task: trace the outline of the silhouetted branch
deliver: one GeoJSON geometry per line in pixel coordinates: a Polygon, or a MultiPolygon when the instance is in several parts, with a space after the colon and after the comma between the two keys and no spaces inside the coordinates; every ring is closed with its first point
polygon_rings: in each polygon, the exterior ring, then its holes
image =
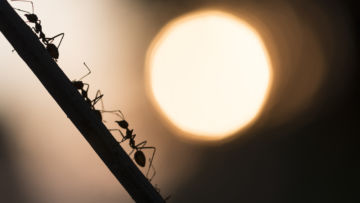
{"type": "Polygon", "coordinates": [[[41,82],[50,94],[85,138],[99,156],[136,202],[165,202],[160,195],[139,170],[103,124],[94,114],[78,92],[73,86],[71,82],[48,53],[35,34],[13,9],[6,0],[0,0],[0,30],[17,52],[41,82]]]}

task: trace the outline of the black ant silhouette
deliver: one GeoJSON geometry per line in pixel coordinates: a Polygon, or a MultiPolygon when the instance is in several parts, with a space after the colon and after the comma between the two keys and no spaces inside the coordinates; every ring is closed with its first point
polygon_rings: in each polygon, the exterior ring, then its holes
{"type": "Polygon", "coordinates": [[[41,22],[38,18],[36,14],[34,12],[34,8],[33,3],[32,1],[20,0],[11,0],[14,1],[18,1],[27,2],[31,3],[32,9],[32,13],[29,12],[21,9],[15,8],[14,9],[25,13],[25,17],[27,18],[28,22],[33,23],[36,25],[33,28],[36,34],[39,34],[39,39],[46,45],[46,49],[51,56],[56,62],[59,57],[59,53],[58,50],[60,46],[65,34],[63,33],[61,33],[53,37],[49,38],[47,38],[42,30],[41,22]],[[53,42],[55,38],[59,37],[60,35],[61,37],[59,44],[57,46],[52,43],[53,42]]]}
{"type": "Polygon", "coordinates": [[[101,101],[102,107],[102,109],[104,109],[102,99],[103,95],[99,89],[96,93],[96,94],[95,98],[93,100],[89,99],[88,94],[89,88],[89,84],[83,82],[82,79],[83,79],[90,74],[91,74],[91,71],[84,61],[84,65],[88,70],[89,72],[87,73],[78,80],[73,80],[72,83],[74,87],[78,90],[85,101],[90,107],[91,109],[96,115],[99,120],[102,120],[102,116],[101,112],[104,110],[100,110],[95,109],[95,104],[100,101],[101,101]]]}
{"type": "Polygon", "coordinates": [[[95,114],[98,119],[98,120],[102,121],[102,112],[103,110],[99,110],[95,109],[95,104],[99,101],[101,101],[102,107],[102,109],[104,108],[103,105],[102,97],[104,96],[99,89],[96,93],[96,95],[94,99],[93,100],[85,99],[85,101],[89,104],[91,109],[95,114]]]}
{"type": "Polygon", "coordinates": [[[14,9],[25,13],[25,17],[27,18],[28,22],[33,23],[35,24],[35,28],[33,28],[37,34],[38,33],[42,30],[41,23],[41,21],[39,20],[37,16],[34,12],[34,8],[33,3],[32,1],[20,0],[10,0],[13,1],[19,1],[31,3],[32,9],[32,13],[29,12],[21,9],[15,8],[14,9]]]}
{"type": "Polygon", "coordinates": [[[116,110],[118,111],[103,111],[101,112],[108,113],[114,113],[122,119],[118,121],[115,121],[121,128],[126,130],[125,136],[120,129],[109,129],[109,131],[118,131],[122,136],[122,140],[118,143],[120,144],[125,141],[129,139],[129,144],[132,149],[133,150],[129,153],[129,157],[135,150],[134,158],[135,162],[141,167],[145,167],[146,163],[145,153],[141,150],[147,149],[149,149],[153,150],[152,156],[149,160],[149,165],[148,169],[146,173],[146,177],[148,177],[150,169],[151,168],[152,168],[154,172],[150,178],[149,179],[150,182],[153,179],[156,174],[155,168],[154,167],[152,163],[153,161],[154,155],[155,157],[156,148],[152,146],[145,146],[147,143],[147,141],[144,141],[138,144],[135,144],[135,140],[136,134],[133,134],[133,129],[131,129],[130,131],[128,122],[124,119],[124,116],[120,110],[116,110]]]}
{"type": "Polygon", "coordinates": [[[81,95],[85,98],[89,98],[88,97],[89,84],[83,82],[82,79],[83,79],[89,75],[91,74],[91,70],[89,68],[86,64],[85,62],[83,63],[86,68],[87,68],[88,72],[89,73],[87,73],[78,80],[73,80],[72,83],[75,88],[80,91],[81,95]],[[85,87],[87,88],[84,88],[85,87]]]}

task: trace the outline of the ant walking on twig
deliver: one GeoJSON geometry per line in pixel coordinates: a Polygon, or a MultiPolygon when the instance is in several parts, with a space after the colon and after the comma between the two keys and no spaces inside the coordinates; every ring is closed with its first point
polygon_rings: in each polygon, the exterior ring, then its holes
{"type": "Polygon", "coordinates": [[[82,79],[83,79],[89,75],[91,74],[91,70],[89,68],[86,64],[85,62],[83,63],[86,68],[87,68],[88,72],[89,73],[87,73],[78,80],[73,80],[72,83],[75,88],[80,91],[81,95],[86,99],[84,100],[88,99],[88,96],[89,84],[83,82],[82,79]]]}
{"type": "Polygon", "coordinates": [[[10,0],[13,1],[18,1],[27,2],[31,3],[32,9],[32,13],[29,12],[21,9],[15,8],[14,9],[25,13],[25,17],[27,18],[28,22],[33,23],[35,24],[34,31],[41,36],[43,36],[44,39],[45,37],[46,36],[42,33],[42,29],[41,22],[38,18],[36,14],[34,12],[34,8],[33,3],[32,1],[20,0],[10,0]]]}
{"type": "Polygon", "coordinates": [[[135,141],[136,134],[133,134],[133,129],[131,129],[130,131],[128,122],[125,120],[124,116],[120,110],[116,110],[118,111],[102,111],[105,113],[114,113],[122,119],[118,121],[115,121],[121,128],[126,130],[125,136],[120,129],[108,129],[111,131],[118,131],[122,136],[122,140],[118,143],[120,144],[125,141],[129,139],[129,144],[132,149],[133,150],[129,153],[129,157],[135,151],[134,155],[134,159],[137,164],[142,167],[145,167],[146,163],[146,158],[144,152],[141,150],[148,149],[153,150],[151,158],[149,160],[149,165],[148,169],[146,173],[146,177],[150,176],[149,175],[150,169],[152,168],[154,172],[153,173],[149,180],[150,181],[153,179],[156,174],[155,168],[154,167],[152,163],[153,161],[154,155],[155,157],[156,148],[152,146],[146,146],[147,142],[147,141],[140,142],[139,144],[136,144],[135,141]]]}
{"type": "Polygon", "coordinates": [[[88,73],[87,73],[78,80],[73,80],[72,83],[74,87],[78,90],[85,101],[90,107],[93,112],[95,113],[99,120],[102,120],[102,117],[101,110],[99,110],[95,109],[95,104],[99,101],[101,100],[102,108],[103,110],[103,104],[102,99],[103,95],[100,90],[97,91],[94,99],[93,100],[89,99],[88,94],[89,88],[89,84],[83,82],[82,79],[83,79],[90,74],[91,74],[91,71],[84,61],[84,66],[88,69],[88,73]]]}
{"type": "Polygon", "coordinates": [[[103,106],[102,97],[104,96],[99,89],[96,93],[96,95],[94,99],[89,101],[88,103],[90,106],[91,110],[95,113],[97,118],[101,121],[102,121],[102,110],[98,110],[96,109],[95,108],[95,104],[99,101],[101,101],[102,107],[102,109],[105,108],[103,106]]]}
{"type": "Polygon", "coordinates": [[[18,1],[27,2],[31,3],[32,9],[32,13],[29,12],[21,9],[15,8],[14,9],[25,13],[25,17],[27,18],[28,22],[33,23],[36,25],[33,28],[36,34],[39,34],[39,38],[45,45],[48,52],[55,61],[59,58],[59,54],[58,50],[64,37],[64,33],[61,33],[53,37],[49,38],[47,38],[42,30],[41,22],[38,18],[36,14],[34,12],[34,8],[33,3],[32,1],[20,0],[11,0],[14,1],[18,1]],[[51,42],[53,42],[55,38],[60,37],[61,35],[61,38],[59,43],[56,47],[56,45],[51,42]]]}

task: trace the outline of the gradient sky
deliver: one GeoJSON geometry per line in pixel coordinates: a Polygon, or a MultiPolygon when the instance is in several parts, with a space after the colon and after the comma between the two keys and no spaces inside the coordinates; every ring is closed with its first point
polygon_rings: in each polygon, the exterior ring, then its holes
{"type": "MultiPolygon", "coordinates": [[[[172,194],[171,202],[356,202],[355,183],[358,167],[353,166],[356,156],[359,130],[355,121],[359,112],[357,106],[359,63],[355,58],[358,53],[354,16],[354,5],[329,1],[318,1],[305,4],[301,1],[233,1],[198,0],[194,1],[136,0],[75,1],[35,0],[35,12],[41,20],[45,34],[51,36],[65,31],[65,37],[60,49],[59,65],[70,79],[78,79],[87,70],[81,65],[85,61],[93,72],[86,80],[90,85],[90,98],[99,88],[104,94],[105,109],[121,109],[140,140],[146,140],[158,149],[154,162],[158,173],[153,182],[160,188],[163,195],[172,194]],[[174,135],[160,118],[146,94],[144,83],[144,65],[147,48],[159,30],[171,19],[197,9],[210,7],[229,11],[252,24],[264,40],[275,68],[275,88],[261,117],[253,127],[243,134],[219,143],[193,142],[174,135]]],[[[129,196],[101,161],[21,59],[1,34],[0,36],[0,122],[7,130],[0,141],[6,143],[16,178],[30,202],[132,202],[129,196]]],[[[15,1],[12,5],[22,8],[31,7],[15,1]]],[[[105,117],[110,125],[113,118],[105,117]]]]}

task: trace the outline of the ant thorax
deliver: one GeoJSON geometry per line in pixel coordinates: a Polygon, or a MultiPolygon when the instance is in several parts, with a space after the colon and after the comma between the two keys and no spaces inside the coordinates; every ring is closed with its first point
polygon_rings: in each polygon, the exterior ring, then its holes
{"type": "Polygon", "coordinates": [[[133,129],[131,130],[127,129],[126,132],[126,136],[127,138],[131,138],[133,134],[133,129]]]}
{"type": "Polygon", "coordinates": [[[40,33],[41,32],[44,36],[43,36],[45,39],[45,34],[43,33],[42,32],[42,28],[41,24],[37,23],[35,25],[35,31],[36,33],[40,33]]]}
{"type": "Polygon", "coordinates": [[[91,101],[88,97],[88,92],[83,89],[81,89],[81,94],[84,99],[85,97],[85,100],[89,100],[91,104],[91,101]]]}
{"type": "MultiPolygon", "coordinates": [[[[131,147],[135,149],[136,148],[135,145],[135,140],[130,138],[129,139],[129,143],[130,147],[131,147]]],[[[138,150],[137,148],[136,150],[138,150]]]]}
{"type": "Polygon", "coordinates": [[[39,36],[39,37],[42,41],[45,45],[47,43],[45,35],[41,30],[39,36]]]}

